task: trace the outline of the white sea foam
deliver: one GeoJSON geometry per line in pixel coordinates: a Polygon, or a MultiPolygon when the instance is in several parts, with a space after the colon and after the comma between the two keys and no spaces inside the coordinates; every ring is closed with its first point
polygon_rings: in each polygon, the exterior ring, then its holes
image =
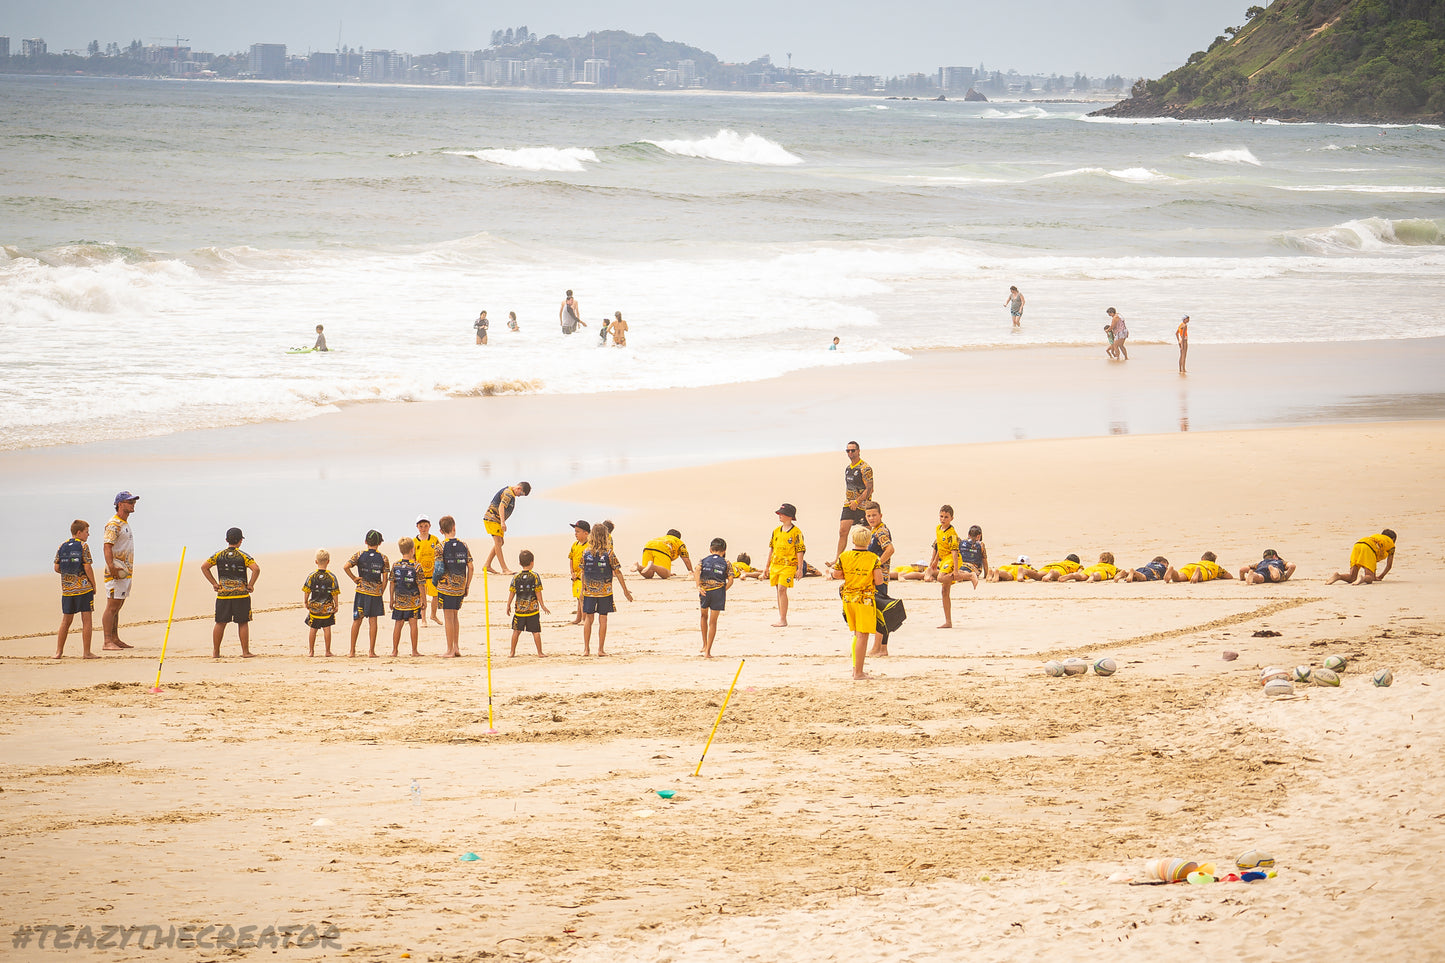
{"type": "Polygon", "coordinates": [[[996,108],[985,109],[979,116],[984,119],[1036,119],[1047,118],[1051,116],[1047,110],[1039,107],[1025,107],[1012,110],[1003,110],[996,108]]]}
{"type": "Polygon", "coordinates": [[[1291,232],[1281,237],[1282,242],[1289,247],[1310,253],[1332,254],[1385,251],[1402,247],[1439,246],[1445,245],[1445,238],[1438,223],[1427,219],[1392,220],[1384,218],[1373,217],[1350,221],[1318,231],[1291,232]]]}
{"type": "Polygon", "coordinates": [[[711,137],[688,140],[654,140],[645,141],[672,155],[707,159],[734,163],[768,166],[790,166],[804,163],[803,159],[773,141],[754,133],[743,135],[729,129],[721,129],[711,137]]]}
{"type": "Polygon", "coordinates": [[[1247,164],[1254,166],[1263,166],[1257,157],[1247,148],[1231,148],[1201,153],[1191,153],[1187,155],[1191,158],[1213,161],[1223,163],[1247,164]]]}
{"type": "Polygon", "coordinates": [[[1301,185],[1295,186],[1281,185],[1279,189],[1296,192],[1326,193],[1335,192],[1379,194],[1445,194],[1445,186],[1427,185],[1301,185]]]}
{"type": "Polygon", "coordinates": [[[1137,183],[1172,181],[1177,179],[1155,170],[1143,168],[1132,168],[1113,170],[1097,167],[1085,167],[1041,175],[1045,178],[1058,178],[1082,175],[1106,175],[1122,181],[1137,183]]]}
{"type": "Polygon", "coordinates": [[[471,157],[496,165],[532,171],[578,173],[585,171],[587,163],[598,163],[598,157],[593,150],[584,148],[532,147],[514,149],[490,148],[473,151],[448,151],[449,154],[471,157]]]}

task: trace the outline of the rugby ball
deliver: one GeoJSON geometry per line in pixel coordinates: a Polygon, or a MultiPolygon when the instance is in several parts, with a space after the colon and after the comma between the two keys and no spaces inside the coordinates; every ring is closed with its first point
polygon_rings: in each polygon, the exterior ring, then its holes
{"type": "Polygon", "coordinates": [[[1264,691],[1267,696],[1280,696],[1292,694],[1294,690],[1294,687],[1290,680],[1283,678],[1275,678],[1266,683],[1264,687],[1264,691]]]}
{"type": "Polygon", "coordinates": [[[1072,657],[1065,660],[1063,664],[1063,668],[1066,675],[1073,676],[1085,674],[1088,670],[1090,664],[1083,658],[1072,657]]]}
{"type": "Polygon", "coordinates": [[[1065,674],[1065,670],[1063,664],[1057,661],[1049,661],[1044,664],[1044,670],[1047,675],[1051,677],[1060,677],[1065,674]]]}
{"type": "Polygon", "coordinates": [[[1393,679],[1393,675],[1391,670],[1387,668],[1379,670],[1373,674],[1372,679],[1375,686],[1380,687],[1388,687],[1392,685],[1393,679]]]}
{"type": "Polygon", "coordinates": [[[1345,671],[1348,664],[1346,657],[1333,655],[1326,658],[1323,663],[1324,667],[1338,673],[1345,671]]]}
{"type": "Polygon", "coordinates": [[[1096,661],[1093,666],[1094,673],[1099,676],[1112,676],[1117,670],[1117,663],[1111,658],[1105,657],[1096,661]]]}
{"type": "Polygon", "coordinates": [[[1301,665],[1294,668],[1292,674],[1293,681],[1300,683],[1308,683],[1311,681],[1312,669],[1309,665],[1301,665]]]}
{"type": "Polygon", "coordinates": [[[1239,869],[1246,870],[1267,867],[1272,867],[1276,864],[1274,857],[1266,852],[1250,850],[1237,857],[1236,865],[1239,869]]]}
{"type": "Polygon", "coordinates": [[[1262,669],[1259,677],[1261,685],[1267,685],[1271,680],[1280,679],[1288,680],[1290,674],[1287,670],[1276,667],[1267,667],[1262,669]]]}
{"type": "Polygon", "coordinates": [[[1334,687],[1338,687],[1341,681],[1339,675],[1330,669],[1322,668],[1314,671],[1312,680],[1315,685],[1334,687]]]}

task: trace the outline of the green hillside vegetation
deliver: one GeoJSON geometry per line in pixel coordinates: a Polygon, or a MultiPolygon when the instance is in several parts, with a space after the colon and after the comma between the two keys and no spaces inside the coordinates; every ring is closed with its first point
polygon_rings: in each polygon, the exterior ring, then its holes
{"type": "Polygon", "coordinates": [[[1137,82],[1130,99],[1098,114],[1121,116],[1173,116],[1187,118],[1229,118],[1268,117],[1286,120],[1325,120],[1362,122],[1445,121],[1445,3],[1440,0],[1278,0],[1267,8],[1249,7],[1244,26],[1227,28],[1206,50],[1193,53],[1184,65],[1157,79],[1137,82]]]}

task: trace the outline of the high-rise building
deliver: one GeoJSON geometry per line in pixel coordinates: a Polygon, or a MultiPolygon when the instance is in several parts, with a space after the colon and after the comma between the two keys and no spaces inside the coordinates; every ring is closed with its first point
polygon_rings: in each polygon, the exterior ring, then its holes
{"type": "Polygon", "coordinates": [[[286,44],[251,44],[248,67],[248,72],[255,77],[265,79],[285,79],[287,74],[286,44]]]}
{"type": "Polygon", "coordinates": [[[10,38],[7,36],[0,36],[0,59],[5,59],[10,57],[10,38]]]}
{"type": "Polygon", "coordinates": [[[43,56],[48,53],[48,48],[46,42],[43,38],[22,39],[22,56],[27,57],[34,57],[43,56]]]}
{"type": "Polygon", "coordinates": [[[309,80],[328,81],[335,79],[338,75],[338,55],[333,52],[314,52],[308,56],[306,75],[309,80]]]}
{"type": "Polygon", "coordinates": [[[469,51],[452,51],[449,55],[449,82],[455,84],[466,84],[473,70],[473,53],[469,51]]]}
{"type": "Polygon", "coordinates": [[[598,87],[607,87],[614,86],[616,81],[615,71],[609,59],[589,59],[584,62],[583,82],[598,87]]]}
{"type": "Polygon", "coordinates": [[[697,67],[695,61],[687,59],[677,61],[678,85],[682,87],[692,87],[697,85],[698,79],[697,67]]]}
{"type": "Polygon", "coordinates": [[[974,68],[961,66],[940,67],[939,74],[939,85],[944,92],[965,91],[973,84],[974,74],[974,68]]]}

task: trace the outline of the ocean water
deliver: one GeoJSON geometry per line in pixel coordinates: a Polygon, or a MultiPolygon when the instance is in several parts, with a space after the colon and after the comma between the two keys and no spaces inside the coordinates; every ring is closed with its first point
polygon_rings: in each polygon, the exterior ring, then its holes
{"type": "Polygon", "coordinates": [[[1171,341],[1180,314],[1190,313],[1195,344],[1423,338],[1445,334],[1445,132],[1436,127],[1098,121],[1073,104],[977,104],[749,95],[591,93],[0,77],[0,339],[0,451],[312,416],[342,403],[522,392],[573,393],[751,381],[811,367],[898,358],[905,351],[947,346],[1101,343],[1106,306],[1125,314],[1135,341],[1171,341]],[[575,289],[590,329],[564,338],[555,319],[566,288],[575,289]],[[598,349],[597,325],[619,309],[630,322],[629,347],[598,349]],[[1011,283],[1028,297],[1023,329],[1012,330],[1004,303],[1011,283]],[[333,353],[289,356],[286,348],[309,344],[322,323],[333,353]],[[492,320],[490,346],[475,347],[470,323],[483,308],[492,320]],[[518,313],[520,333],[505,330],[507,311],[518,313]]]}

